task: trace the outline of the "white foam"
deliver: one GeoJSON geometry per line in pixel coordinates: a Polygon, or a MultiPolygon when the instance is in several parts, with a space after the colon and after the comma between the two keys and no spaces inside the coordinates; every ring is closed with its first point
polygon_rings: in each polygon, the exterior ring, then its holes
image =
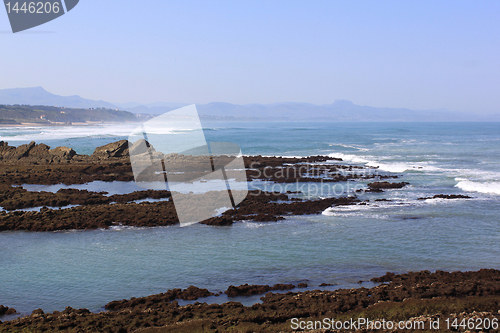
{"type": "Polygon", "coordinates": [[[496,194],[500,195],[500,182],[477,182],[468,180],[461,178],[455,178],[459,182],[455,186],[465,191],[470,192],[476,192],[490,194],[496,194]]]}
{"type": "Polygon", "coordinates": [[[361,151],[369,151],[369,149],[368,148],[364,148],[354,145],[350,145],[339,143],[335,143],[333,144],[329,144],[329,146],[340,146],[345,148],[354,149],[361,151]]]}
{"type": "Polygon", "coordinates": [[[51,140],[57,140],[75,138],[97,137],[108,136],[127,136],[133,128],[137,127],[137,124],[102,124],[98,125],[89,125],[67,126],[34,127],[29,127],[9,128],[9,131],[0,131],[0,141],[14,142],[19,141],[30,141],[43,142],[51,140]],[[12,133],[17,131],[21,132],[17,135],[12,135],[12,133]]]}
{"type": "Polygon", "coordinates": [[[500,181],[500,172],[488,170],[474,169],[448,169],[447,172],[451,173],[457,177],[455,181],[470,180],[470,179],[464,177],[470,177],[475,180],[482,181],[500,181]]]}
{"type": "Polygon", "coordinates": [[[332,153],[327,156],[334,158],[341,158],[343,161],[348,162],[357,163],[361,163],[365,164],[370,162],[372,162],[360,156],[355,155],[351,154],[337,153],[332,153]]]}
{"type": "MultiPolygon", "coordinates": [[[[271,158],[279,157],[284,158],[295,158],[299,159],[301,158],[308,157],[308,155],[261,155],[262,157],[271,158]]],[[[244,157],[253,157],[256,155],[241,155],[244,157]]]]}
{"type": "MultiPolygon", "coordinates": [[[[418,200],[416,198],[394,198],[389,201],[378,201],[370,202],[366,205],[362,205],[358,204],[356,205],[336,206],[325,209],[322,213],[322,215],[329,216],[340,216],[344,217],[349,216],[362,216],[369,212],[371,216],[378,212],[382,212],[382,213],[388,209],[392,210],[396,208],[412,206],[417,206],[431,204],[443,204],[455,202],[461,199],[454,200],[437,198],[436,199],[418,200]]],[[[385,216],[384,214],[380,214],[377,216],[385,216]]]]}
{"type": "Polygon", "coordinates": [[[146,198],[144,199],[140,199],[132,201],[130,202],[138,204],[146,202],[152,203],[161,202],[166,202],[170,200],[170,198],[162,198],[158,199],[146,198]]]}
{"type": "Polygon", "coordinates": [[[329,208],[322,212],[322,216],[335,217],[343,217],[341,218],[350,217],[367,217],[375,219],[385,219],[389,216],[385,214],[378,214],[370,211],[370,214],[366,214],[366,210],[370,210],[374,208],[381,208],[379,207],[371,207],[368,205],[357,205],[355,206],[345,206],[352,208],[344,209],[337,209],[341,207],[333,207],[329,208]]]}
{"type": "Polygon", "coordinates": [[[373,162],[369,162],[365,165],[372,167],[377,167],[381,170],[396,173],[401,173],[407,170],[412,169],[413,169],[412,166],[408,165],[409,164],[399,162],[397,163],[385,163],[373,162]]]}
{"type": "Polygon", "coordinates": [[[257,229],[265,226],[266,225],[265,223],[250,221],[243,221],[242,223],[245,228],[253,229],[257,229]]]}
{"type": "MultiPolygon", "coordinates": [[[[328,157],[338,158],[342,158],[343,161],[352,163],[361,164],[370,167],[378,168],[380,170],[395,173],[401,173],[408,170],[425,171],[441,171],[440,168],[429,164],[433,162],[417,162],[413,163],[401,162],[380,162],[376,160],[375,156],[361,156],[352,154],[336,153],[331,153],[328,157]]],[[[390,158],[390,156],[379,156],[378,159],[390,158]]]]}
{"type": "Polygon", "coordinates": [[[220,216],[225,212],[233,208],[224,207],[220,207],[222,208],[215,209],[216,215],[214,216],[220,216]]]}
{"type": "Polygon", "coordinates": [[[147,228],[145,227],[138,227],[134,226],[124,225],[120,223],[120,224],[111,226],[107,229],[100,229],[98,230],[105,231],[117,231],[134,230],[142,230],[147,228]]]}
{"type": "Polygon", "coordinates": [[[437,198],[429,198],[424,200],[424,202],[427,204],[435,205],[439,204],[443,204],[457,202],[464,200],[460,198],[453,199],[437,198]]]}
{"type": "Polygon", "coordinates": [[[371,161],[366,164],[366,166],[377,167],[381,170],[389,172],[397,173],[401,173],[407,171],[443,171],[443,169],[435,166],[430,165],[429,166],[430,162],[423,162],[407,163],[403,162],[385,163],[371,161]]]}

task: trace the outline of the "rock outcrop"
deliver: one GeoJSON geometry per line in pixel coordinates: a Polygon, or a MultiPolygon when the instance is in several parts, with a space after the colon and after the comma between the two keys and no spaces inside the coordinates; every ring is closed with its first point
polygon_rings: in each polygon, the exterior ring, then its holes
{"type": "Polygon", "coordinates": [[[259,294],[263,294],[269,291],[284,290],[290,290],[296,287],[292,284],[277,284],[273,286],[263,285],[251,285],[245,284],[236,287],[231,285],[224,293],[228,295],[228,297],[247,296],[259,294]]]}
{"type": "Polygon", "coordinates": [[[0,161],[4,163],[12,162],[18,164],[21,162],[27,165],[31,165],[56,163],[60,163],[71,159],[76,153],[73,149],[66,147],[60,147],[50,150],[50,147],[44,144],[37,144],[33,141],[28,144],[24,144],[17,147],[9,146],[7,142],[2,141],[0,144],[0,161]]]}
{"type": "Polygon", "coordinates": [[[368,186],[370,190],[374,190],[391,189],[400,189],[410,184],[408,182],[392,183],[385,181],[383,182],[379,182],[369,183],[368,186]]]}
{"type": "Polygon", "coordinates": [[[100,159],[107,159],[111,157],[125,157],[129,156],[129,150],[128,152],[129,144],[128,140],[122,140],[115,142],[96,148],[94,152],[91,156],[100,159]]]}
{"type": "MultiPolygon", "coordinates": [[[[62,312],[45,313],[39,309],[30,316],[0,323],[0,332],[23,331],[66,332],[70,330],[76,332],[223,332],[290,332],[293,318],[312,323],[319,318],[339,318],[344,321],[350,318],[378,318],[397,323],[401,321],[439,319],[441,326],[439,331],[450,331],[450,327],[446,328],[446,318],[462,320],[467,323],[470,317],[475,324],[477,318],[488,318],[489,324],[500,319],[499,307],[500,301],[500,270],[484,269],[476,272],[455,272],[451,273],[439,271],[432,273],[426,271],[396,275],[385,276],[382,280],[388,282],[371,288],[338,289],[333,291],[327,290],[310,290],[302,292],[273,293],[269,292],[261,298],[262,302],[251,306],[244,306],[238,302],[228,302],[221,304],[197,303],[180,306],[175,299],[192,299],[214,295],[209,290],[191,287],[184,290],[176,289],[160,294],[127,300],[109,302],[106,307],[110,312],[92,313],[86,309],[75,309],[68,307],[62,312]]],[[[227,288],[252,295],[251,290],[264,291],[274,287],[250,286],[227,288]]],[[[376,332],[393,332],[393,330],[377,330],[376,332]]],[[[365,330],[363,326],[360,331],[371,332],[375,330],[365,330]]]]}
{"type": "Polygon", "coordinates": [[[173,289],[161,294],[138,298],[131,298],[130,300],[114,301],[110,302],[105,305],[105,309],[115,311],[121,309],[132,308],[138,305],[144,304],[150,306],[156,306],[160,304],[169,303],[177,299],[188,300],[196,300],[204,297],[213,296],[214,294],[206,289],[202,289],[194,286],[189,286],[188,288],[183,290],[179,289],[173,289]]]}
{"type": "Polygon", "coordinates": [[[6,306],[2,305],[0,305],[0,316],[7,315],[16,314],[17,312],[14,308],[10,308],[6,306]]]}
{"type": "MultiPolygon", "coordinates": [[[[85,190],[64,189],[54,193],[30,193],[23,189],[17,187],[4,190],[5,195],[0,195],[0,205],[8,209],[17,209],[28,206],[40,207],[41,205],[64,206],[71,204],[82,205],[72,208],[56,210],[43,207],[40,212],[32,211],[28,212],[20,211],[8,212],[0,211],[0,231],[14,230],[37,231],[75,230],[105,228],[117,225],[147,227],[175,225],[179,222],[173,201],[134,203],[129,201],[146,198],[169,198],[171,194],[167,191],[140,191],[129,194],[108,196],[103,193],[89,192],[85,190]]],[[[239,204],[236,209],[228,210],[221,215],[203,222],[204,224],[220,226],[232,225],[234,221],[252,220],[261,214],[266,216],[266,221],[275,221],[283,219],[282,215],[294,215],[317,214],[332,206],[355,204],[360,201],[356,197],[342,198],[330,198],[279,204],[276,200],[289,198],[284,194],[251,191],[246,200],[239,204]]]]}
{"type": "Polygon", "coordinates": [[[439,195],[435,195],[432,197],[422,197],[417,199],[419,200],[436,199],[440,198],[441,199],[472,199],[472,197],[465,195],[460,195],[452,194],[454,195],[437,194],[439,195]]]}

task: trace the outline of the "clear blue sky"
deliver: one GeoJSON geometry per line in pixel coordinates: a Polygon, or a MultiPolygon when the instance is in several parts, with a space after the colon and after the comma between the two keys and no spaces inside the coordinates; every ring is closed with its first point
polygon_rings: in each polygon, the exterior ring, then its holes
{"type": "Polygon", "coordinates": [[[62,95],[74,95],[113,102],[177,102],[204,103],[218,101],[238,103],[308,102],[318,104],[332,103],[335,99],[346,99],[362,105],[424,109],[445,108],[458,111],[500,112],[500,1],[251,1],[80,0],[79,5],[62,17],[25,33],[11,34],[6,11],[0,8],[0,88],[43,86],[48,91],[62,95]]]}

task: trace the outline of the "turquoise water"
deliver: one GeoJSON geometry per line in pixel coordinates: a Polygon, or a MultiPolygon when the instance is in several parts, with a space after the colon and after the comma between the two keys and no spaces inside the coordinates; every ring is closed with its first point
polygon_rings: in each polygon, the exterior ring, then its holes
{"type": "MultiPolygon", "coordinates": [[[[291,217],[276,223],[258,223],[247,221],[228,227],[215,228],[205,226],[146,228],[116,228],[108,230],[37,233],[15,232],[0,233],[0,303],[27,313],[39,307],[46,311],[61,310],[67,306],[88,308],[96,312],[111,300],[149,295],[173,288],[184,288],[192,284],[214,291],[225,290],[227,286],[248,283],[266,284],[307,282],[313,288],[322,283],[336,283],[336,287],[357,286],[357,281],[383,274],[387,271],[432,270],[473,270],[481,268],[500,268],[500,123],[261,123],[214,122],[204,124],[207,139],[213,141],[229,141],[239,144],[244,155],[269,155],[302,156],[319,154],[342,158],[349,163],[378,167],[376,173],[401,175],[400,180],[412,183],[409,187],[378,194],[363,194],[359,198],[373,200],[368,206],[353,206],[328,209],[320,215],[291,217]],[[469,200],[416,200],[437,194],[465,194],[474,198],[469,200]],[[378,198],[387,198],[389,202],[372,202],[378,198]]],[[[71,146],[79,153],[91,153],[97,146],[124,138],[133,127],[122,127],[113,125],[76,128],[33,129],[0,129],[0,139],[16,145],[34,140],[54,146],[62,145],[71,146]]],[[[125,192],[132,184],[113,184],[115,192],[125,192]]],[[[105,190],[109,183],[88,184],[95,190],[105,190]]],[[[256,297],[245,302],[256,302],[256,297]]]]}

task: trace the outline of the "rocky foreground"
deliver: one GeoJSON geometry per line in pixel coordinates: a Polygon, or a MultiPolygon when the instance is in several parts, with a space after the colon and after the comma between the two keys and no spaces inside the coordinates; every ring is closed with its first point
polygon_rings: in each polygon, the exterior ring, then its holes
{"type": "MultiPolygon", "coordinates": [[[[40,309],[36,310],[29,316],[0,324],[0,332],[190,332],[294,332],[293,322],[304,322],[305,331],[324,332],[340,332],[334,329],[309,330],[306,325],[325,319],[347,321],[367,318],[372,321],[422,322],[426,329],[408,330],[399,330],[404,332],[471,331],[499,332],[498,328],[486,330],[461,328],[460,323],[496,323],[500,318],[500,270],[484,269],[476,272],[434,272],[424,271],[397,275],[390,273],[371,280],[381,284],[373,288],[341,289],[333,291],[313,290],[278,293],[269,292],[261,297],[262,303],[247,307],[238,302],[219,304],[196,303],[180,307],[176,299],[192,300],[213,295],[210,291],[192,286],[185,290],[175,289],[162,294],[111,302],[106,305],[108,312],[92,313],[88,310],[67,308],[61,312],[45,313],[40,309]],[[429,330],[429,325],[439,319],[440,326],[429,330]],[[450,327],[455,322],[456,328],[450,327]]],[[[229,296],[248,295],[266,292],[270,290],[294,290],[294,285],[258,286],[243,285],[238,287],[230,286],[225,292],[229,296]]],[[[367,332],[393,331],[397,330],[372,330],[365,327],[357,327],[351,331],[367,332]]]]}

